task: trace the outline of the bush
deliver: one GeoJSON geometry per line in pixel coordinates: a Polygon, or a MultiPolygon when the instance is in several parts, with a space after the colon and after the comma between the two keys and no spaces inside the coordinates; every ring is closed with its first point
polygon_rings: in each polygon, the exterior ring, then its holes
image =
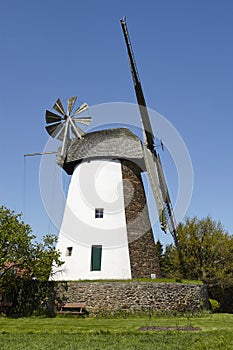
{"type": "Polygon", "coordinates": [[[213,299],[209,299],[209,301],[211,306],[211,310],[214,314],[215,313],[219,312],[220,308],[220,304],[217,300],[213,299]]]}

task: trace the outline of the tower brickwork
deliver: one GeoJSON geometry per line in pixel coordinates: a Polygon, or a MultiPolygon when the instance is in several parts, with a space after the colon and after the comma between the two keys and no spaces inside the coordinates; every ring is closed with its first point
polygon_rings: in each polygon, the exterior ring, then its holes
{"type": "Polygon", "coordinates": [[[139,166],[129,161],[124,160],[122,162],[122,171],[123,185],[127,231],[129,248],[130,261],[132,278],[151,277],[151,274],[156,274],[156,276],[160,276],[160,269],[158,259],[156,253],[155,245],[148,209],[144,188],[141,176],[141,170],[139,166]]]}

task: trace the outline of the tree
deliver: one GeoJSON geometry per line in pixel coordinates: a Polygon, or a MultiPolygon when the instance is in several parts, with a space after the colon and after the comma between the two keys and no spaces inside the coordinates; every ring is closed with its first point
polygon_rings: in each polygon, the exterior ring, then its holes
{"type": "MultiPolygon", "coordinates": [[[[60,255],[55,249],[56,236],[50,235],[46,235],[43,239],[42,243],[36,243],[31,227],[23,222],[21,214],[18,214],[2,205],[0,208],[0,293],[3,297],[13,302],[14,308],[18,310],[22,309],[20,302],[25,304],[24,295],[30,295],[30,288],[34,289],[30,306],[30,312],[35,306],[35,297],[39,304],[42,300],[38,300],[39,290],[36,286],[45,285],[51,273],[53,263],[59,266],[63,263],[59,259],[60,255]]],[[[46,293],[45,288],[43,293],[46,293]]]]}
{"type": "Polygon", "coordinates": [[[228,234],[224,229],[223,225],[219,222],[213,221],[211,217],[207,216],[206,218],[200,219],[196,217],[186,219],[184,224],[179,224],[177,230],[178,241],[183,264],[180,263],[180,257],[175,246],[169,244],[166,248],[163,257],[163,263],[166,268],[166,276],[170,277],[181,278],[196,279],[201,280],[208,285],[208,289],[210,298],[215,299],[221,304],[220,311],[225,312],[233,312],[233,237],[228,234]]]}
{"type": "Polygon", "coordinates": [[[160,269],[162,274],[163,274],[163,247],[160,241],[158,240],[155,245],[156,255],[158,259],[160,269]]]}
{"type": "Polygon", "coordinates": [[[181,277],[180,274],[179,269],[180,271],[181,269],[181,265],[178,258],[179,256],[177,250],[178,249],[174,247],[173,244],[170,244],[166,246],[163,256],[163,260],[162,264],[163,268],[164,276],[169,278],[172,277],[170,278],[176,277],[174,278],[179,278],[181,277]]]}
{"type": "Polygon", "coordinates": [[[177,232],[179,247],[181,252],[184,265],[184,271],[182,271],[176,247],[172,247],[170,246],[166,248],[165,254],[170,261],[170,270],[169,272],[184,278],[194,279],[198,279],[208,283],[218,283],[226,284],[233,280],[233,238],[224,229],[224,228],[220,222],[213,221],[211,217],[207,216],[206,218],[200,219],[196,217],[186,219],[184,224],[180,223],[177,228],[177,232]]]}

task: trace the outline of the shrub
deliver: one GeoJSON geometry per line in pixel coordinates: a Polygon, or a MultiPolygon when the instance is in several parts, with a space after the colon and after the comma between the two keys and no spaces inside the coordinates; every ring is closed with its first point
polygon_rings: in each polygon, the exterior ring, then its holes
{"type": "Polygon", "coordinates": [[[214,314],[215,313],[219,312],[220,308],[220,304],[217,300],[213,299],[209,299],[209,301],[211,306],[211,310],[214,314]]]}

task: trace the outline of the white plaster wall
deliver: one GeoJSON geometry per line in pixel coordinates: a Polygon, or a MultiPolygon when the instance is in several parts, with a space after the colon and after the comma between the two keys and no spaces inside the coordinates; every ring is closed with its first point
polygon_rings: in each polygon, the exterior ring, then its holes
{"type": "Polygon", "coordinates": [[[123,186],[121,168],[121,163],[116,160],[90,160],[92,161],[80,163],[75,169],[70,184],[68,193],[66,206],[58,239],[57,249],[61,252],[61,258],[65,263],[57,272],[54,268],[55,273],[52,278],[58,280],[99,279],[124,279],[131,278],[130,261],[129,256],[123,190],[123,186]],[[91,271],[91,245],[102,245],[102,258],[101,271],[91,271]],[[95,208],[104,208],[104,218],[95,219],[95,208]],[[67,247],[73,247],[72,256],[66,256],[67,247]]]}

